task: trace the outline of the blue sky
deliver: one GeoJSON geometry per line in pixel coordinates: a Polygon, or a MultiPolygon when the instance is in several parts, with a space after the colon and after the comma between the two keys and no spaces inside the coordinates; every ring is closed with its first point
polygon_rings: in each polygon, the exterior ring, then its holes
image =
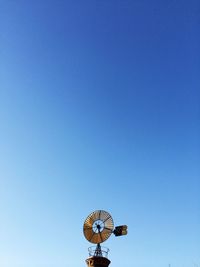
{"type": "Polygon", "coordinates": [[[198,0],[173,0],[169,1],[125,0],[92,1],[88,0],[48,1],[2,0],[0,15],[1,36],[0,41],[1,60],[0,65],[0,238],[0,266],[5,267],[31,267],[64,266],[79,267],[84,266],[87,255],[87,249],[90,245],[82,234],[82,225],[87,215],[94,210],[103,209],[111,213],[116,225],[127,224],[129,228],[128,236],[118,238],[112,237],[104,243],[110,250],[109,258],[112,266],[155,267],[196,267],[200,266],[200,198],[199,194],[200,182],[200,147],[199,136],[200,132],[199,87],[200,56],[199,49],[200,38],[199,27],[200,5],[198,0]]]}

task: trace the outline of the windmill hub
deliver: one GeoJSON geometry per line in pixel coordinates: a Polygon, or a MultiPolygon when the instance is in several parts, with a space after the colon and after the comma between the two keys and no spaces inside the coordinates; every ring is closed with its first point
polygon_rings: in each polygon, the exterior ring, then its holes
{"type": "Polygon", "coordinates": [[[94,222],[92,227],[94,232],[98,233],[102,232],[104,228],[104,223],[100,220],[98,220],[94,222]]]}

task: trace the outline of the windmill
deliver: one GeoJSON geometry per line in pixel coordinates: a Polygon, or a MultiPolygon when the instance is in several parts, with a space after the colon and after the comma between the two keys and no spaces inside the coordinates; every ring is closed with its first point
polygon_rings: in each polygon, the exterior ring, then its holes
{"type": "MultiPolygon", "coordinates": [[[[84,223],[83,228],[83,232],[86,239],[90,242],[97,245],[95,246],[97,247],[91,247],[87,250],[89,250],[89,256],[92,257],[98,258],[102,257],[103,258],[107,257],[108,251],[110,251],[106,248],[102,248],[100,244],[106,241],[113,233],[115,236],[119,236],[126,235],[127,233],[127,226],[125,225],[118,226],[114,227],[114,223],[112,218],[110,214],[107,212],[103,210],[97,210],[89,214],[84,223]]],[[[94,262],[92,265],[88,264],[88,266],[95,266],[94,262]]],[[[108,265],[111,262],[109,261],[108,265]]],[[[102,265],[97,265],[100,266],[102,265]]]]}

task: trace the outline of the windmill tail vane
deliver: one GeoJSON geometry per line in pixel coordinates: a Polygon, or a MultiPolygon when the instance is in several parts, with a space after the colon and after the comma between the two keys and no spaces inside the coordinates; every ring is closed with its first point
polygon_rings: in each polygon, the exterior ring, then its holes
{"type": "Polygon", "coordinates": [[[127,233],[127,227],[128,229],[127,225],[121,225],[123,226],[119,226],[115,227],[114,231],[113,232],[115,236],[118,236],[127,235],[128,231],[127,233]]]}

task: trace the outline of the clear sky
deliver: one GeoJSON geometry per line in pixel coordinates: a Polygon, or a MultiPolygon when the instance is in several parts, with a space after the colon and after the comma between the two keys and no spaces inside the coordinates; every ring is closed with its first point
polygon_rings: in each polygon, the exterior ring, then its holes
{"type": "Polygon", "coordinates": [[[169,267],[200,267],[200,261],[200,117],[200,0],[84,0],[37,0],[33,1],[19,0],[1,0],[0,7],[0,204],[0,267],[79,267],[86,266],[84,261],[88,256],[87,249],[90,245],[82,233],[82,224],[89,213],[100,208],[111,213],[116,225],[127,224],[129,228],[129,235],[119,238],[112,236],[104,245],[110,248],[109,258],[113,267],[169,267]]]}

